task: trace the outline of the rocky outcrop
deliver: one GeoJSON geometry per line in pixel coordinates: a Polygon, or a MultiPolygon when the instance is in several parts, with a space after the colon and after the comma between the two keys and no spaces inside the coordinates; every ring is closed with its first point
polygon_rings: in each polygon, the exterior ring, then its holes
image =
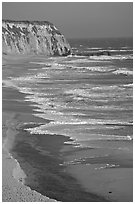
{"type": "Polygon", "coordinates": [[[40,55],[40,54],[48,56],[49,55],[56,55],[65,56],[71,53],[71,49],[69,44],[68,43],[65,38],[54,25],[46,21],[15,21],[3,20],[2,23],[2,33],[3,53],[8,54],[35,54],[40,55]]]}
{"type": "Polygon", "coordinates": [[[94,51],[92,52],[82,52],[78,53],[80,52],[74,54],[74,53],[71,55],[84,56],[99,56],[106,55],[111,56],[111,53],[108,51],[94,51]]]}

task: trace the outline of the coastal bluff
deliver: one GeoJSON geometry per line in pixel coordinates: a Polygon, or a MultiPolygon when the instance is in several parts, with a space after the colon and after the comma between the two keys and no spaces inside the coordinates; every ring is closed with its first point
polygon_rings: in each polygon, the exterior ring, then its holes
{"type": "Polygon", "coordinates": [[[59,30],[51,23],[47,21],[20,21],[2,20],[2,50],[3,54],[24,54],[29,55],[29,54],[33,55],[33,54],[37,55],[54,56],[66,56],[70,54],[71,53],[71,49],[69,44],[65,38],[63,34],[61,34],[59,30]]]}

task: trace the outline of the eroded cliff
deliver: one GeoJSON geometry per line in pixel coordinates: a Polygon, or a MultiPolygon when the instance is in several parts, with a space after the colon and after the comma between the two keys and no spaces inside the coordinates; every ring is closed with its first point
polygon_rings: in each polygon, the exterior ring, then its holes
{"type": "Polygon", "coordinates": [[[2,33],[3,53],[8,54],[30,54],[57,55],[67,55],[71,53],[71,49],[69,44],[66,40],[65,38],[54,25],[46,21],[15,21],[3,20],[2,23],[2,33]]]}

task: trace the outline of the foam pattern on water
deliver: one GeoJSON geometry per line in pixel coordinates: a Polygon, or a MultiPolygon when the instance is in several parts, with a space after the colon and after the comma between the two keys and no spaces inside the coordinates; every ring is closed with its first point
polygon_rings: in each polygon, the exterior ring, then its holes
{"type": "MultiPolygon", "coordinates": [[[[33,109],[33,116],[50,120],[50,123],[33,128],[26,129],[32,134],[63,134],[80,141],[89,140],[132,140],[132,95],[133,88],[132,77],[133,73],[131,65],[132,54],[121,54],[120,55],[104,56],[72,56],[72,55],[65,57],[49,57],[48,59],[36,62],[35,60],[29,63],[34,65],[34,70],[29,69],[27,75],[14,78],[10,77],[9,80],[3,82],[7,86],[13,86],[19,90],[20,92],[25,94],[25,101],[30,103],[33,109]]],[[[130,51],[129,47],[123,47],[118,50],[123,52],[126,50],[130,51]]],[[[88,48],[87,46],[87,50],[98,50],[98,47],[88,48]]],[[[110,47],[109,50],[115,52],[116,49],[110,47]]],[[[107,50],[102,48],[103,51],[107,50]]],[[[83,46],[79,47],[82,49],[83,46]]]]}

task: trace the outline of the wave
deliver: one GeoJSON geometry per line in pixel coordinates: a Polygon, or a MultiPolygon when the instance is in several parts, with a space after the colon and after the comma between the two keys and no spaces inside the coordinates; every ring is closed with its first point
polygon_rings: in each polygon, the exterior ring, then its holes
{"type": "Polygon", "coordinates": [[[92,50],[98,50],[103,48],[100,47],[89,47],[85,49],[92,50]]]}
{"type": "Polygon", "coordinates": [[[82,57],[83,56],[80,56],[76,57],[81,59],[74,59],[74,58],[70,61],[65,61],[63,62],[70,63],[86,63],[90,62],[90,59],[86,58],[86,56],[82,57]],[[83,58],[85,57],[85,59],[83,58]]]}
{"type": "MultiPolygon", "coordinates": [[[[43,69],[51,69],[59,67],[67,67],[67,65],[65,64],[61,64],[55,61],[50,62],[52,63],[40,62],[30,62],[36,64],[44,65],[45,66],[41,68],[43,69]]],[[[39,70],[37,69],[29,69],[32,70],[39,70]]],[[[62,61],[60,60],[62,62],[64,61],[62,61]]],[[[59,61],[59,60],[58,60],[58,61],[59,61]]]]}
{"type": "MultiPolygon", "coordinates": [[[[132,87],[132,84],[126,84],[117,86],[115,85],[110,86],[106,85],[99,86],[99,84],[94,85],[85,83],[84,85],[78,83],[74,85],[75,84],[70,84],[66,85],[66,82],[69,81],[73,82],[72,75],[77,74],[74,76],[78,77],[77,72],[73,70],[67,70],[66,74],[71,74],[66,76],[71,77],[71,79],[63,78],[64,86],[54,84],[50,87],[41,85],[37,82],[46,82],[49,77],[54,80],[59,80],[59,73],[56,69],[61,69],[70,68],[80,70],[88,70],[92,72],[110,72],[114,74],[122,74],[131,75],[133,72],[125,68],[122,68],[118,70],[112,65],[107,66],[77,67],[76,64],[79,63],[84,63],[97,62],[101,57],[103,62],[105,61],[104,58],[110,59],[111,56],[96,56],[96,60],[92,58],[75,58],[67,59],[62,62],[60,61],[51,63],[51,68],[47,67],[43,67],[40,69],[51,69],[43,72],[39,69],[39,73],[31,75],[29,72],[27,76],[12,78],[6,82],[8,85],[16,86],[19,91],[26,94],[25,101],[29,101],[33,107],[33,115],[41,118],[51,120],[51,122],[45,126],[41,125],[35,128],[27,129],[32,134],[62,134],[66,136],[70,136],[78,138],[81,137],[83,141],[84,137],[84,133],[82,133],[83,129],[85,131],[87,127],[90,127],[101,130],[101,127],[107,128],[118,127],[132,126],[133,124],[128,120],[128,116],[126,119],[121,119],[113,120],[108,118],[112,117],[108,115],[105,119],[91,119],[92,111],[104,113],[110,110],[116,110],[120,111],[127,110],[124,106],[120,107],[120,106],[107,105],[101,106],[95,105],[95,101],[99,103],[100,102],[107,102],[115,99],[120,100],[125,99],[126,96],[129,97],[129,93],[124,95],[126,87],[132,87]],[[66,103],[67,98],[70,99],[70,103],[66,103]],[[78,113],[82,111],[85,114],[78,113]],[[58,88],[58,92],[54,89],[58,88]],[[87,106],[88,103],[93,104],[87,106]],[[87,111],[91,112],[91,116],[87,111]],[[52,90],[50,90],[52,86],[52,90]],[[69,64],[74,63],[71,65],[69,64]]],[[[88,138],[84,139],[113,140],[131,140],[131,136],[110,136],[86,134],[88,138]]],[[[64,76],[65,72],[63,71],[62,73],[64,76]]],[[[117,119],[117,113],[116,116],[117,119]]]]}
{"type": "MultiPolygon", "coordinates": [[[[57,101],[52,99],[53,95],[54,97],[54,92],[50,93],[46,93],[44,88],[41,89],[39,88],[22,87],[18,87],[18,90],[22,93],[28,94],[25,97],[25,101],[27,101],[32,102],[31,106],[37,108],[33,111],[40,112],[44,112],[51,111],[48,113],[52,114],[52,118],[51,119],[54,117],[54,113],[56,115],[61,115],[63,114],[67,116],[69,113],[60,113],[60,109],[61,109],[65,108],[69,110],[74,108],[75,111],[80,109],[81,111],[82,106],[74,107],[74,102],[81,101],[84,103],[89,101],[89,98],[93,100],[93,101],[108,102],[109,99],[113,97],[114,98],[117,92],[121,97],[125,96],[123,91],[125,90],[125,86],[118,86],[114,85],[114,86],[87,86],[81,89],[76,89],[64,90],[63,94],[70,95],[70,107],[66,101],[57,101]],[[108,98],[106,98],[106,92],[109,92],[107,91],[112,91],[107,94],[108,98]],[[42,89],[45,91],[43,92],[42,93],[42,89]],[[73,108],[72,105],[72,101],[73,103],[73,108]],[[52,110],[54,111],[56,112],[52,112],[52,110]]],[[[125,109],[126,111],[125,107],[115,106],[109,105],[108,107],[107,105],[97,106],[91,105],[93,106],[85,107],[85,110],[100,110],[98,109],[105,110],[121,110],[125,109]]],[[[52,88],[53,91],[57,90],[57,88],[52,88]]],[[[76,114],[81,115],[78,113],[74,113],[74,115],[76,114]]],[[[73,114],[70,113],[72,116],[73,114]]]]}
{"type": "Polygon", "coordinates": [[[131,49],[127,50],[129,49],[125,50],[126,49],[120,49],[119,51],[124,52],[133,52],[133,50],[131,49]]]}
{"type": "MultiPolygon", "coordinates": [[[[59,117],[57,121],[52,121],[49,123],[44,125],[38,126],[40,127],[30,128],[26,130],[30,130],[31,134],[33,132],[38,132],[35,134],[37,134],[42,131],[47,131],[48,128],[56,127],[57,126],[62,127],[64,124],[64,127],[66,127],[70,129],[72,125],[73,126],[78,127],[81,125],[83,125],[87,127],[87,125],[92,125],[93,127],[93,125],[97,126],[98,124],[98,126],[103,125],[107,126],[107,128],[112,126],[116,126],[116,128],[123,126],[132,126],[134,125],[130,122],[126,121],[110,120],[95,119],[81,120],[80,120],[76,118],[59,117]],[[65,126],[66,125],[68,126],[65,126]]],[[[47,114],[35,114],[33,115],[38,116],[40,117],[44,115],[46,118],[44,119],[50,119],[47,116],[47,114]]]]}
{"type": "Polygon", "coordinates": [[[117,75],[119,74],[128,75],[133,75],[133,71],[129,70],[125,68],[121,68],[118,70],[116,70],[112,73],[117,75]]]}
{"type": "MultiPolygon", "coordinates": [[[[40,134],[44,135],[45,134],[49,134],[50,136],[57,135],[63,135],[69,137],[74,141],[68,142],[66,143],[69,144],[73,144],[78,146],[82,146],[77,143],[84,141],[93,141],[91,140],[98,141],[96,140],[105,141],[131,141],[133,140],[133,136],[127,135],[110,135],[96,134],[92,134],[81,132],[82,128],[80,126],[72,128],[70,127],[72,126],[66,126],[62,128],[63,127],[55,127],[54,129],[54,124],[51,124],[54,122],[50,122],[50,123],[46,125],[42,125],[34,128],[25,128],[25,130],[29,132],[31,134],[40,134]]],[[[85,144],[84,147],[86,147],[85,144]]]]}
{"type": "Polygon", "coordinates": [[[111,52],[132,52],[133,50],[132,49],[128,50],[124,49],[102,49],[98,51],[111,52]]]}
{"type": "Polygon", "coordinates": [[[122,48],[127,49],[132,48],[129,46],[122,46],[121,48],[124,49],[122,48]]]}
{"type": "Polygon", "coordinates": [[[35,64],[43,65],[47,66],[51,66],[51,63],[41,62],[30,62],[28,63],[35,64]]]}
{"type": "Polygon", "coordinates": [[[69,95],[71,95],[73,97],[82,97],[80,98],[81,100],[83,96],[85,101],[85,98],[90,98],[95,100],[95,98],[104,99],[109,99],[116,96],[116,93],[119,93],[119,96],[123,96],[124,93],[126,93],[121,91],[125,91],[125,87],[121,86],[117,86],[115,85],[113,86],[96,86],[94,87],[92,86],[88,88],[85,88],[85,87],[81,89],[78,88],[74,89],[66,90],[65,89],[64,94],[69,95]],[[107,93],[105,92],[110,91],[112,92],[107,93]]]}
{"type": "Polygon", "coordinates": [[[114,71],[116,68],[114,66],[108,65],[110,66],[98,66],[84,67],[85,66],[82,67],[72,66],[72,68],[77,69],[89,70],[95,72],[107,72],[114,71]]]}
{"type": "Polygon", "coordinates": [[[92,87],[92,90],[98,90],[102,91],[103,90],[105,91],[116,90],[114,91],[119,90],[123,90],[123,88],[117,85],[109,85],[111,86],[107,85],[103,85],[101,86],[96,86],[92,87]]]}
{"type": "Polygon", "coordinates": [[[104,166],[96,167],[95,170],[105,169],[110,168],[117,168],[121,166],[117,164],[107,164],[104,166]]]}
{"type": "Polygon", "coordinates": [[[133,59],[133,55],[131,54],[129,55],[116,55],[108,56],[104,55],[98,56],[91,56],[88,58],[93,59],[107,60],[116,60],[114,59],[118,60],[116,59],[120,60],[124,60],[133,59]]]}
{"type": "Polygon", "coordinates": [[[123,51],[128,52],[129,51],[133,51],[133,49],[110,49],[96,48],[85,48],[88,50],[84,52],[89,52],[89,49],[91,53],[93,50],[97,50],[103,52],[101,51],[105,52],[109,52],[107,51],[112,52],[118,52],[123,51]]]}
{"type": "MultiPolygon", "coordinates": [[[[63,64],[63,60],[61,63],[56,63],[56,62],[52,64],[51,69],[59,69],[61,70],[71,68],[72,66],[68,64],[65,63],[65,60],[63,64]]],[[[49,67],[44,67],[41,69],[50,69],[49,67]]]]}
{"type": "Polygon", "coordinates": [[[50,75],[49,74],[44,72],[45,73],[38,73],[33,75],[29,75],[21,77],[12,78],[11,81],[12,82],[15,84],[18,82],[21,84],[22,83],[23,84],[27,82],[30,83],[34,83],[38,80],[36,79],[46,79],[50,78],[50,75]]]}
{"type": "Polygon", "coordinates": [[[124,84],[123,87],[133,87],[133,83],[129,84],[124,84]]]}

